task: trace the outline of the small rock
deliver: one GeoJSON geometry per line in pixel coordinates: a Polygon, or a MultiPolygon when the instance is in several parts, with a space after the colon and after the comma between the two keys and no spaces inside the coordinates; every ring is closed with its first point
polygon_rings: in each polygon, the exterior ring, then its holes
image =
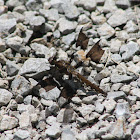
{"type": "Polygon", "coordinates": [[[45,134],[53,138],[58,138],[59,137],[61,133],[61,130],[60,125],[59,127],[56,123],[54,124],[48,128],[45,132],[45,134]]]}
{"type": "Polygon", "coordinates": [[[64,129],[62,132],[61,136],[61,140],[76,140],[74,133],[69,129],[64,129]]]}
{"type": "Polygon", "coordinates": [[[62,41],[64,43],[67,45],[71,45],[75,40],[75,33],[70,33],[72,34],[69,34],[65,36],[63,36],[62,41]]]}
{"type": "Polygon", "coordinates": [[[84,14],[83,14],[79,16],[78,21],[79,24],[85,24],[89,22],[90,22],[90,21],[89,17],[84,14]]]}
{"type": "Polygon", "coordinates": [[[130,111],[128,102],[124,102],[122,103],[117,103],[116,109],[115,113],[116,111],[116,117],[119,118],[120,116],[124,116],[123,117],[128,119],[130,117],[130,113],[129,109],[130,111]]]}
{"type": "Polygon", "coordinates": [[[124,1],[120,0],[117,0],[116,3],[116,4],[119,8],[126,9],[130,6],[130,4],[129,0],[122,0],[124,1]]]}
{"type": "Polygon", "coordinates": [[[35,31],[39,31],[44,23],[45,23],[45,18],[41,16],[33,16],[30,20],[30,25],[33,29],[35,31]]]}
{"type": "Polygon", "coordinates": [[[121,45],[121,41],[117,39],[114,40],[113,38],[111,41],[110,51],[114,53],[118,53],[120,49],[121,45]]]}
{"type": "Polygon", "coordinates": [[[50,112],[55,115],[57,115],[58,111],[59,111],[59,107],[57,103],[56,105],[55,101],[51,106],[48,107],[49,112],[50,112]]]}
{"type": "Polygon", "coordinates": [[[2,52],[6,50],[6,46],[5,43],[1,38],[0,41],[0,52],[2,52]]]}
{"type": "Polygon", "coordinates": [[[131,81],[133,78],[133,77],[125,75],[113,74],[111,76],[111,82],[114,83],[118,83],[131,81]]]}
{"type": "Polygon", "coordinates": [[[39,57],[43,57],[47,58],[47,53],[48,55],[49,48],[48,48],[44,45],[36,43],[33,43],[30,45],[33,50],[34,50],[36,55],[39,57]]]}
{"type": "Polygon", "coordinates": [[[133,94],[132,95],[137,97],[138,101],[140,98],[140,88],[135,88],[129,92],[131,93],[129,94],[133,94]]]}
{"type": "Polygon", "coordinates": [[[6,116],[8,115],[3,115],[0,122],[0,129],[1,131],[8,130],[15,128],[18,124],[18,119],[14,117],[6,116]]]}
{"type": "Polygon", "coordinates": [[[9,84],[8,80],[6,80],[0,79],[0,88],[8,89],[9,85],[9,84]]]}
{"type": "Polygon", "coordinates": [[[19,124],[20,128],[24,128],[31,127],[31,119],[30,115],[27,111],[25,112],[24,112],[20,115],[19,120],[19,124]]]}
{"type": "Polygon", "coordinates": [[[7,60],[3,54],[1,52],[0,55],[0,62],[1,64],[5,64],[7,60]]]}
{"type": "Polygon", "coordinates": [[[63,18],[62,18],[57,21],[59,25],[59,28],[58,28],[62,34],[67,34],[72,33],[75,28],[76,28],[77,24],[76,22],[68,21],[67,19],[63,18]]]}
{"type": "Polygon", "coordinates": [[[84,105],[84,104],[80,107],[78,107],[78,109],[82,116],[85,117],[90,114],[91,114],[91,112],[95,110],[95,106],[93,105],[84,105]]]}
{"type": "Polygon", "coordinates": [[[30,135],[30,133],[26,130],[18,129],[20,130],[17,130],[14,134],[14,139],[18,139],[16,140],[20,139],[21,140],[28,139],[30,135]]]}
{"type": "Polygon", "coordinates": [[[126,25],[125,24],[124,28],[128,33],[134,33],[138,31],[138,26],[131,20],[129,21],[128,21],[126,25]]]}
{"type": "Polygon", "coordinates": [[[129,35],[126,31],[122,30],[123,31],[117,31],[116,34],[117,38],[122,41],[124,41],[128,39],[129,39],[129,35]]]}
{"type": "Polygon", "coordinates": [[[116,100],[119,99],[127,97],[126,96],[126,94],[122,91],[118,91],[114,92],[108,92],[107,99],[112,99],[116,100]]]}
{"type": "Polygon", "coordinates": [[[50,70],[50,65],[47,59],[39,58],[28,58],[30,59],[26,60],[24,64],[21,68],[19,72],[19,75],[24,75],[28,77],[33,77],[37,78],[42,77],[42,75],[46,74],[46,71],[50,70]]]}
{"type": "Polygon", "coordinates": [[[85,125],[87,122],[84,118],[80,117],[79,117],[76,119],[78,124],[81,126],[85,125]]]}
{"type": "Polygon", "coordinates": [[[5,89],[0,89],[0,106],[2,106],[8,104],[12,97],[13,96],[12,93],[5,89]]]}
{"type": "Polygon", "coordinates": [[[110,0],[106,0],[104,4],[103,11],[105,13],[113,13],[116,9],[117,11],[117,8],[115,4],[115,1],[110,0]]]}
{"type": "Polygon", "coordinates": [[[13,80],[11,84],[11,88],[15,95],[18,95],[19,94],[23,96],[28,95],[28,94],[32,89],[33,88],[28,80],[27,81],[24,77],[17,75],[19,76],[16,76],[14,80],[13,80]]]}
{"type": "Polygon", "coordinates": [[[77,104],[81,104],[82,102],[82,100],[78,97],[74,97],[71,99],[73,103],[77,104]]]}
{"type": "Polygon", "coordinates": [[[111,91],[118,91],[120,88],[120,86],[121,88],[123,84],[121,83],[115,83],[117,84],[113,84],[111,88],[111,91]]]}
{"type": "Polygon", "coordinates": [[[16,7],[12,10],[14,11],[22,14],[26,11],[26,7],[23,5],[21,5],[16,7]]]}
{"type": "Polygon", "coordinates": [[[83,7],[85,10],[91,11],[95,10],[96,6],[96,1],[88,0],[86,1],[84,0],[80,0],[76,2],[76,5],[83,7]]]}
{"type": "Polygon", "coordinates": [[[140,128],[140,125],[137,125],[133,134],[133,138],[135,139],[139,139],[140,137],[140,130],[139,132],[140,128]]]}
{"type": "Polygon", "coordinates": [[[16,28],[16,19],[14,18],[10,19],[1,19],[0,22],[0,33],[4,33],[7,32],[12,33],[16,28]]]}
{"type": "Polygon", "coordinates": [[[53,89],[46,92],[45,89],[42,88],[39,90],[40,94],[41,97],[47,100],[57,100],[57,99],[60,95],[60,90],[56,87],[54,88],[53,89]]]}
{"type": "Polygon", "coordinates": [[[56,9],[50,9],[48,10],[40,9],[40,14],[44,16],[47,20],[52,21],[57,21],[59,18],[58,10],[56,9]]]}
{"type": "Polygon", "coordinates": [[[27,112],[28,114],[32,114],[35,113],[35,109],[34,106],[29,104],[30,105],[25,105],[22,103],[23,104],[18,104],[18,108],[17,109],[20,113],[27,112]]]}
{"type": "Polygon", "coordinates": [[[90,104],[94,103],[94,100],[95,102],[98,98],[97,95],[91,95],[93,96],[84,97],[82,100],[82,102],[86,104],[90,104]]]}
{"type": "Polygon", "coordinates": [[[125,136],[125,125],[124,127],[125,122],[125,118],[122,116],[120,117],[119,117],[117,121],[115,127],[113,124],[112,129],[111,135],[112,134],[114,136],[116,137],[114,138],[123,139],[125,136]]]}
{"type": "Polygon", "coordinates": [[[29,11],[37,11],[42,8],[42,2],[38,2],[34,0],[29,0],[26,2],[26,6],[29,11]]]}
{"type": "Polygon", "coordinates": [[[103,104],[105,107],[107,113],[109,113],[115,109],[116,103],[113,99],[108,99],[110,100],[105,100],[103,103],[103,104]]]}
{"type": "Polygon", "coordinates": [[[60,97],[58,100],[58,104],[61,108],[62,107],[67,103],[67,99],[63,97],[60,97]]]}
{"type": "Polygon", "coordinates": [[[102,104],[98,101],[96,101],[95,104],[95,111],[99,113],[102,113],[104,109],[104,105],[102,104]]]}
{"type": "Polygon", "coordinates": [[[121,9],[119,9],[115,11],[113,15],[109,18],[107,22],[113,27],[119,26],[126,23],[127,21],[127,19],[126,12],[121,9]]]}
{"type": "Polygon", "coordinates": [[[91,18],[94,24],[98,24],[97,25],[101,24],[101,25],[105,23],[106,22],[106,18],[102,15],[98,15],[94,12],[91,13],[91,18]]]}
{"type": "Polygon", "coordinates": [[[18,65],[13,62],[8,60],[6,63],[7,70],[7,74],[10,76],[16,75],[18,72],[20,68],[18,65]]]}
{"type": "Polygon", "coordinates": [[[102,26],[98,28],[97,31],[99,35],[103,38],[106,38],[107,39],[114,35],[115,31],[109,24],[105,23],[102,25],[100,25],[102,26]]]}
{"type": "Polygon", "coordinates": [[[59,30],[55,30],[53,33],[54,38],[60,38],[60,34],[59,30]]]}
{"type": "Polygon", "coordinates": [[[52,116],[50,116],[46,119],[46,123],[50,125],[52,125],[56,123],[56,117],[52,116]]]}
{"type": "Polygon", "coordinates": [[[130,96],[129,94],[128,99],[130,105],[134,105],[136,102],[137,97],[135,96],[130,96]]]}
{"type": "Polygon", "coordinates": [[[137,43],[136,43],[132,41],[131,40],[128,44],[124,45],[122,45],[120,49],[120,53],[122,54],[122,59],[124,60],[128,60],[132,58],[134,54],[139,52],[140,48],[137,43]]]}
{"type": "Polygon", "coordinates": [[[68,19],[73,20],[78,18],[76,17],[78,17],[80,13],[76,6],[70,3],[68,4],[63,4],[62,7],[65,15],[68,19]]]}
{"type": "Polygon", "coordinates": [[[15,37],[8,38],[6,41],[6,45],[16,51],[20,53],[24,47],[23,44],[23,39],[22,38],[18,36],[13,36],[15,37]]]}
{"type": "Polygon", "coordinates": [[[31,104],[32,99],[32,95],[29,95],[25,97],[24,100],[24,104],[26,105],[31,104]]]}

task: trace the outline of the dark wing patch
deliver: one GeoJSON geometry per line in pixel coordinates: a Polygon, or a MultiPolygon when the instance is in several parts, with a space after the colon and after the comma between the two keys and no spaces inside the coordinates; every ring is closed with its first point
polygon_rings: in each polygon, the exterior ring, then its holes
{"type": "Polygon", "coordinates": [[[99,63],[99,62],[101,58],[104,53],[104,50],[102,50],[99,44],[100,40],[96,43],[95,44],[87,54],[86,57],[90,57],[92,61],[97,62],[95,63],[99,63]]]}
{"type": "Polygon", "coordinates": [[[82,27],[81,29],[77,39],[76,46],[76,47],[81,46],[81,48],[85,50],[87,47],[89,39],[82,31],[82,27]]]}

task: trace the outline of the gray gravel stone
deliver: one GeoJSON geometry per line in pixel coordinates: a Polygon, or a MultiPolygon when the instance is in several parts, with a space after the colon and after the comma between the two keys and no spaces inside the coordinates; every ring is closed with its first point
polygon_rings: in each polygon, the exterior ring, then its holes
{"type": "Polygon", "coordinates": [[[137,125],[133,134],[133,138],[135,139],[139,139],[140,137],[140,130],[139,132],[140,128],[140,125],[137,125]]]}
{"type": "Polygon", "coordinates": [[[14,18],[10,19],[1,19],[0,22],[0,32],[1,34],[7,32],[12,33],[16,28],[16,19],[14,18]]]}
{"type": "Polygon", "coordinates": [[[91,21],[88,16],[87,16],[84,14],[83,14],[79,16],[78,20],[78,24],[85,24],[91,21]]]}
{"type": "Polygon", "coordinates": [[[110,0],[106,0],[103,7],[103,12],[106,13],[113,13],[116,9],[117,11],[117,8],[115,4],[115,1],[110,0]]]}
{"type": "Polygon", "coordinates": [[[59,18],[58,10],[56,9],[50,9],[48,10],[40,9],[40,11],[39,11],[41,15],[43,15],[47,20],[52,21],[57,21],[59,18]]]}
{"type": "Polygon", "coordinates": [[[30,59],[26,60],[24,64],[21,68],[18,74],[20,75],[24,75],[24,76],[37,78],[42,77],[42,75],[46,74],[46,71],[50,70],[50,65],[47,59],[41,58],[28,58],[30,59]]]}
{"type": "Polygon", "coordinates": [[[111,40],[111,42],[110,51],[114,53],[118,53],[120,49],[121,45],[121,41],[117,39],[115,39],[111,40]]]}
{"type": "Polygon", "coordinates": [[[24,128],[31,127],[31,119],[30,114],[26,111],[22,113],[19,118],[19,124],[20,128],[24,128]]]}
{"type": "Polygon", "coordinates": [[[8,80],[6,80],[0,79],[0,88],[8,89],[9,85],[9,84],[8,80]]]}
{"type": "Polygon", "coordinates": [[[60,97],[58,100],[58,105],[61,107],[67,103],[67,99],[63,97],[60,97]]]}
{"type": "Polygon", "coordinates": [[[116,117],[119,118],[120,116],[124,116],[123,117],[128,119],[130,116],[130,111],[128,110],[130,110],[128,102],[123,102],[125,103],[117,103],[116,109],[115,114],[116,112],[116,117]]]}
{"type": "Polygon", "coordinates": [[[61,134],[61,140],[76,140],[74,133],[69,129],[64,129],[61,134]]]}
{"type": "Polygon", "coordinates": [[[0,37],[0,52],[2,52],[6,50],[6,46],[4,40],[3,41],[0,37]]]}
{"type": "Polygon", "coordinates": [[[70,33],[72,34],[69,34],[65,36],[63,36],[62,41],[64,43],[67,45],[71,45],[75,40],[75,33],[70,33]]]}
{"type": "Polygon", "coordinates": [[[57,99],[60,95],[60,90],[56,87],[54,88],[53,89],[46,92],[45,89],[41,88],[39,92],[40,92],[40,96],[45,99],[48,100],[57,100],[57,99]]]}
{"type": "Polygon", "coordinates": [[[95,111],[99,113],[102,113],[104,109],[104,105],[102,104],[98,101],[96,101],[95,104],[95,111]]]}
{"type": "Polygon", "coordinates": [[[76,29],[77,23],[76,22],[68,21],[68,20],[64,18],[60,18],[58,21],[59,28],[58,28],[62,34],[67,34],[72,33],[73,30],[74,32],[75,27],[76,29]]]}
{"type": "Polygon", "coordinates": [[[76,118],[78,124],[81,126],[85,125],[87,122],[84,118],[81,117],[77,117],[79,118],[76,118]]]}
{"type": "Polygon", "coordinates": [[[113,27],[119,26],[123,24],[126,24],[127,20],[126,12],[121,9],[119,9],[115,11],[113,15],[109,18],[107,22],[113,27]]]}
{"type": "Polygon", "coordinates": [[[30,82],[23,77],[18,75],[19,76],[16,76],[14,80],[13,80],[11,84],[11,88],[14,94],[14,95],[18,95],[19,94],[23,96],[28,95],[31,91],[33,87],[32,86],[30,82]]]}
{"type": "Polygon", "coordinates": [[[30,25],[34,31],[36,31],[40,30],[42,26],[45,22],[45,18],[41,16],[33,16],[30,20],[30,25]]]}
{"type": "Polygon", "coordinates": [[[130,91],[130,95],[131,94],[137,97],[138,101],[140,98],[140,88],[134,88],[134,89],[130,91]]]}
{"type": "Polygon", "coordinates": [[[125,75],[113,74],[111,74],[111,82],[114,83],[118,83],[131,81],[133,78],[133,77],[125,75]]]}
{"type": "Polygon", "coordinates": [[[8,104],[12,97],[12,93],[5,89],[0,89],[0,106],[8,104]]]}
{"type": "Polygon", "coordinates": [[[86,0],[80,0],[76,2],[76,5],[83,7],[85,10],[92,11],[96,9],[96,1],[88,0],[84,1],[86,0]]]}
{"type": "Polygon", "coordinates": [[[99,24],[104,24],[106,22],[106,18],[102,15],[97,15],[97,13],[93,12],[91,14],[91,18],[93,22],[93,23],[98,25],[99,24]]]}
{"type": "Polygon", "coordinates": [[[88,105],[82,104],[82,106],[80,107],[78,107],[78,109],[82,116],[85,117],[89,115],[90,113],[91,115],[91,112],[95,110],[95,106],[93,105],[88,105]]]}
{"type": "Polygon", "coordinates": [[[31,104],[32,99],[32,95],[29,95],[25,97],[24,100],[24,104],[26,105],[31,104]]]}
{"type": "Polygon", "coordinates": [[[125,138],[125,132],[124,127],[125,119],[122,115],[121,117],[119,117],[115,125],[115,127],[113,124],[112,129],[111,135],[112,134],[114,136],[116,137],[114,138],[121,139],[125,138]]]}
{"type": "Polygon", "coordinates": [[[7,70],[7,74],[10,76],[16,75],[18,72],[20,68],[18,65],[13,62],[8,60],[6,63],[7,70]]]}
{"type": "Polygon", "coordinates": [[[103,38],[106,38],[107,39],[114,35],[115,31],[109,24],[105,23],[102,25],[100,25],[102,26],[98,28],[97,31],[99,35],[103,38]]]}
{"type": "Polygon", "coordinates": [[[107,113],[109,113],[115,109],[116,103],[113,99],[108,99],[110,100],[105,100],[103,103],[103,104],[105,107],[107,113]]]}
{"type": "Polygon", "coordinates": [[[120,53],[122,54],[122,59],[124,60],[128,60],[132,58],[134,54],[139,52],[140,50],[140,48],[137,43],[136,43],[132,41],[131,40],[128,44],[124,45],[122,45],[120,49],[120,53]]]}
{"type": "Polygon", "coordinates": [[[82,100],[83,103],[87,104],[91,104],[95,102],[98,98],[97,95],[91,95],[93,96],[84,97],[82,100]]]}
{"type": "Polygon", "coordinates": [[[58,138],[59,137],[61,133],[61,129],[59,125],[58,124],[54,124],[48,128],[45,132],[45,134],[53,138],[58,138]]]}
{"type": "Polygon", "coordinates": [[[122,0],[124,1],[120,0],[117,0],[116,3],[116,5],[120,8],[127,9],[130,5],[130,4],[129,0],[122,0]]]}
{"type": "Polygon", "coordinates": [[[1,131],[8,130],[15,128],[18,124],[18,119],[14,117],[11,117],[7,115],[3,115],[1,118],[0,125],[0,129],[1,131]]]}
{"type": "Polygon", "coordinates": [[[77,104],[81,104],[82,102],[82,100],[78,97],[74,97],[71,99],[73,103],[77,104]]]}
{"type": "Polygon", "coordinates": [[[1,53],[0,54],[0,62],[1,64],[5,64],[7,60],[5,56],[1,53]]]}
{"type": "Polygon", "coordinates": [[[126,25],[125,24],[124,28],[128,33],[133,33],[138,31],[139,30],[137,25],[131,20],[129,21],[128,21],[126,25]]]}
{"type": "Polygon", "coordinates": [[[71,20],[77,19],[80,13],[77,7],[74,5],[70,3],[68,4],[63,4],[62,6],[65,16],[66,17],[71,20]]]}
{"type": "Polygon", "coordinates": [[[20,129],[16,131],[14,135],[14,139],[17,140],[21,140],[28,139],[30,135],[30,133],[26,130],[24,130],[20,129]]]}
{"type": "Polygon", "coordinates": [[[107,99],[112,99],[116,100],[121,98],[125,98],[126,96],[126,94],[122,91],[118,91],[114,92],[108,92],[107,99]]]}
{"type": "Polygon", "coordinates": [[[24,48],[23,43],[23,39],[22,38],[18,36],[13,36],[15,37],[8,38],[6,41],[6,45],[16,51],[20,53],[23,48],[24,48]]]}
{"type": "Polygon", "coordinates": [[[128,35],[127,31],[123,30],[121,31],[117,31],[116,34],[117,38],[122,41],[124,41],[128,39],[129,39],[129,33],[128,35]]]}
{"type": "Polygon", "coordinates": [[[26,2],[26,6],[29,11],[32,10],[30,11],[35,11],[36,10],[37,11],[42,8],[42,2],[41,2],[34,0],[29,0],[26,2]]]}

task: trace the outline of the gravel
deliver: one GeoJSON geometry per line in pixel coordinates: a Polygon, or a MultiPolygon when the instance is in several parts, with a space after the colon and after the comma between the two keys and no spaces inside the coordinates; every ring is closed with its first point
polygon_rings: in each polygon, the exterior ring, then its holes
{"type": "MultiPolygon", "coordinates": [[[[140,61],[140,33],[139,28],[140,8],[137,6],[134,7],[135,3],[139,4],[139,0],[99,0],[95,1],[91,0],[55,0],[43,1],[30,0],[26,1],[16,0],[0,0],[0,133],[0,139],[5,140],[48,140],[52,139],[63,140],[90,140],[128,139],[136,140],[140,139],[140,61]],[[70,61],[73,67],[82,60],[81,64],[74,69],[83,75],[89,80],[101,88],[108,94],[103,95],[87,87],[74,76],[65,74],[65,69],[54,68],[54,64],[51,63],[51,59],[70,61]],[[84,57],[90,49],[99,39],[101,48],[106,51],[100,62],[96,63],[84,57]],[[83,33],[89,38],[88,47],[83,51],[80,46],[76,47],[76,41],[82,27],[83,27],[83,33]]],[[[72,67],[67,62],[66,66],[70,72],[72,67]]]]}

